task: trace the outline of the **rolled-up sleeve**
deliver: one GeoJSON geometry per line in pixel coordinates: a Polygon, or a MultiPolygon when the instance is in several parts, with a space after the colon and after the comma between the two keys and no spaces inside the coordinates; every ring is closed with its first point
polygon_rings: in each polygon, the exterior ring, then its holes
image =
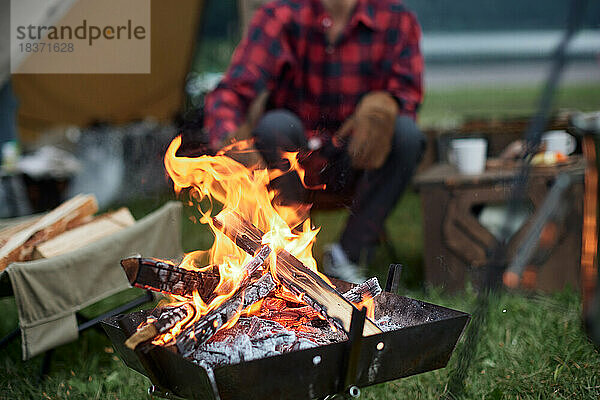
{"type": "Polygon", "coordinates": [[[234,52],[230,65],[223,78],[216,88],[205,97],[205,127],[209,136],[211,146],[216,147],[220,145],[227,135],[237,130],[244,120],[250,103],[264,90],[271,90],[274,83],[274,78],[291,56],[289,47],[282,34],[284,26],[283,18],[274,7],[263,6],[254,15],[245,36],[234,52]]]}
{"type": "Polygon", "coordinates": [[[400,31],[402,36],[394,50],[394,55],[390,78],[387,85],[387,89],[397,100],[399,104],[400,114],[411,116],[413,120],[423,99],[423,78],[424,62],[420,47],[421,30],[417,20],[414,14],[410,12],[404,12],[400,21],[400,31]]]}

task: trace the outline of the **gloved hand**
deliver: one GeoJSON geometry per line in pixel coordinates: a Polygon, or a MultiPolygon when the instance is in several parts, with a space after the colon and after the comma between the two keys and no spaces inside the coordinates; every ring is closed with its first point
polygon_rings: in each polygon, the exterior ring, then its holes
{"type": "Polygon", "coordinates": [[[354,168],[367,170],[381,168],[390,153],[396,117],[398,113],[398,104],[389,93],[381,91],[369,93],[363,97],[357,106],[355,112],[342,126],[335,135],[334,140],[343,142],[350,135],[348,150],[354,168]]]}

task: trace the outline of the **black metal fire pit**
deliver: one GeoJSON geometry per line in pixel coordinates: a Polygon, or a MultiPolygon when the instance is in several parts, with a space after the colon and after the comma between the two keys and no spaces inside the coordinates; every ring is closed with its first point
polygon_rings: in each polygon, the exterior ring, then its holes
{"type": "MultiPolygon", "coordinates": [[[[165,347],[149,345],[135,352],[125,347],[124,342],[146,318],[150,311],[142,311],[110,318],[103,322],[103,326],[120,356],[129,367],[149,377],[153,384],[151,392],[162,397],[212,400],[316,399],[339,393],[357,397],[360,388],[445,367],[460,336],[470,317],[466,313],[385,292],[375,298],[375,319],[387,316],[399,328],[367,337],[360,336],[365,316],[364,312],[355,310],[348,341],[220,367],[213,370],[194,363],[165,347]]],[[[339,291],[349,290],[352,284],[333,280],[339,291]]]]}

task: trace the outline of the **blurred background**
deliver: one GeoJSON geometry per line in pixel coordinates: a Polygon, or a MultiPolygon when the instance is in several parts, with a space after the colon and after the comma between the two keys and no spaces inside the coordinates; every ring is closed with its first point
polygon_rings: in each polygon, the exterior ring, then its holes
{"type": "MultiPolygon", "coordinates": [[[[0,218],[12,218],[48,211],[77,193],[94,193],[102,211],[127,205],[137,220],[174,197],[162,160],[167,146],[202,106],[204,95],[218,83],[254,9],[264,1],[254,0],[181,0],[175,4],[152,0],[152,31],[165,34],[152,36],[152,74],[145,76],[123,75],[12,75],[3,82],[1,111],[6,124],[2,129],[13,132],[0,138],[2,165],[0,192],[0,218]]],[[[569,1],[469,0],[450,2],[439,0],[405,0],[405,4],[416,13],[423,30],[422,48],[425,58],[425,99],[419,115],[419,125],[428,137],[428,148],[419,173],[446,159],[447,136],[486,135],[489,141],[489,156],[496,156],[508,143],[521,137],[538,104],[543,85],[549,73],[551,57],[560,40],[567,21],[569,1]]],[[[470,370],[465,398],[598,398],[600,394],[600,356],[581,328],[580,288],[567,286],[547,293],[536,290],[498,295],[491,300],[489,324],[483,329],[480,354],[470,370]]],[[[29,387],[39,360],[28,363],[19,362],[18,349],[8,349],[0,362],[6,371],[0,379],[0,388],[11,388],[7,398],[143,398],[147,380],[125,368],[113,354],[107,339],[92,331],[82,342],[66,346],[55,359],[56,373],[41,386],[29,387]]],[[[409,189],[388,221],[388,244],[380,248],[369,272],[384,281],[390,261],[405,264],[401,289],[415,297],[471,312],[477,294],[469,284],[464,291],[449,293],[443,285],[430,285],[426,279],[426,240],[424,214],[419,190],[409,189]]],[[[552,122],[563,130],[570,112],[600,111],[600,1],[589,1],[581,28],[568,48],[568,58],[552,108],[552,122]]],[[[438,371],[366,390],[365,398],[438,398],[443,394],[450,370],[459,362],[453,359],[446,371],[438,371]]],[[[314,213],[314,224],[322,228],[314,251],[319,262],[325,244],[334,240],[342,229],[347,210],[314,213]]],[[[194,211],[185,207],[182,234],[184,251],[209,248],[212,238],[208,231],[192,223],[194,211]]],[[[3,335],[16,320],[14,301],[2,299],[0,304],[8,316],[0,326],[3,335]]],[[[580,253],[571,255],[577,265],[580,253]]]]}
{"type": "MultiPolygon", "coordinates": [[[[152,27],[168,33],[165,37],[156,35],[152,43],[152,72],[151,76],[69,75],[13,75],[12,82],[3,91],[5,97],[15,94],[4,113],[16,110],[15,131],[19,152],[30,155],[44,146],[55,146],[75,157],[62,174],[69,175],[68,184],[61,175],[52,201],[39,200],[35,190],[43,190],[48,195],[53,185],[38,189],[30,181],[37,172],[26,174],[30,205],[22,197],[12,210],[0,208],[0,217],[15,216],[25,210],[42,211],[79,192],[94,192],[102,205],[155,193],[166,180],[149,178],[162,175],[159,155],[176,131],[186,113],[201,106],[204,94],[216,85],[254,9],[263,2],[256,0],[240,1],[232,0],[198,2],[184,1],[174,10],[153,2],[152,27]],[[132,190],[121,190],[125,181],[132,190]]],[[[520,1],[464,1],[457,5],[436,1],[419,2],[410,0],[405,3],[416,13],[423,29],[422,48],[426,62],[425,85],[427,94],[418,120],[422,129],[452,130],[470,119],[526,117],[533,111],[537,94],[549,70],[549,59],[560,38],[566,19],[568,2],[520,1]]],[[[569,46],[569,63],[564,73],[555,110],[568,109],[591,110],[597,107],[600,78],[598,64],[600,5],[596,2],[590,2],[580,31],[569,46]]],[[[436,159],[430,144],[426,164],[436,159]]],[[[11,144],[6,148],[8,163],[12,162],[11,144]]],[[[56,154],[46,152],[40,156],[58,158],[56,154]]],[[[29,159],[24,168],[37,165],[29,159]]]]}

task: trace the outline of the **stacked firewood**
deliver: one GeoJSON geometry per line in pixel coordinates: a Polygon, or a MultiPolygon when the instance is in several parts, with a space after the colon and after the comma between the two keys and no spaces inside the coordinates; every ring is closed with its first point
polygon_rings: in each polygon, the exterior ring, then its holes
{"type": "Polygon", "coordinates": [[[93,216],[98,210],[98,205],[94,195],[78,195],[62,204],[55,209],[42,216],[35,217],[11,226],[0,231],[0,270],[4,269],[13,262],[52,257],[71,251],[89,244],[134,224],[135,220],[128,209],[124,208],[97,216],[93,216]]]}
{"type": "MultiPolygon", "coordinates": [[[[239,362],[346,340],[350,325],[352,310],[365,299],[374,297],[381,293],[381,288],[376,278],[372,278],[345,293],[341,294],[313,271],[288,252],[280,250],[273,255],[270,246],[261,244],[263,233],[238,215],[231,213],[215,220],[215,225],[239,246],[254,257],[243,267],[240,282],[229,298],[200,316],[196,316],[192,302],[159,308],[126,342],[127,346],[134,349],[143,342],[148,343],[180,324],[181,330],[170,342],[180,354],[195,361],[204,361],[213,366],[239,362]],[[276,268],[274,274],[266,265],[270,256],[275,256],[276,268]]],[[[219,281],[218,268],[209,266],[199,270],[187,270],[166,261],[137,257],[121,261],[131,285],[191,299],[195,291],[207,305],[213,298],[213,292],[219,281]]],[[[381,330],[372,320],[366,319],[363,335],[380,334],[381,330]]]]}

